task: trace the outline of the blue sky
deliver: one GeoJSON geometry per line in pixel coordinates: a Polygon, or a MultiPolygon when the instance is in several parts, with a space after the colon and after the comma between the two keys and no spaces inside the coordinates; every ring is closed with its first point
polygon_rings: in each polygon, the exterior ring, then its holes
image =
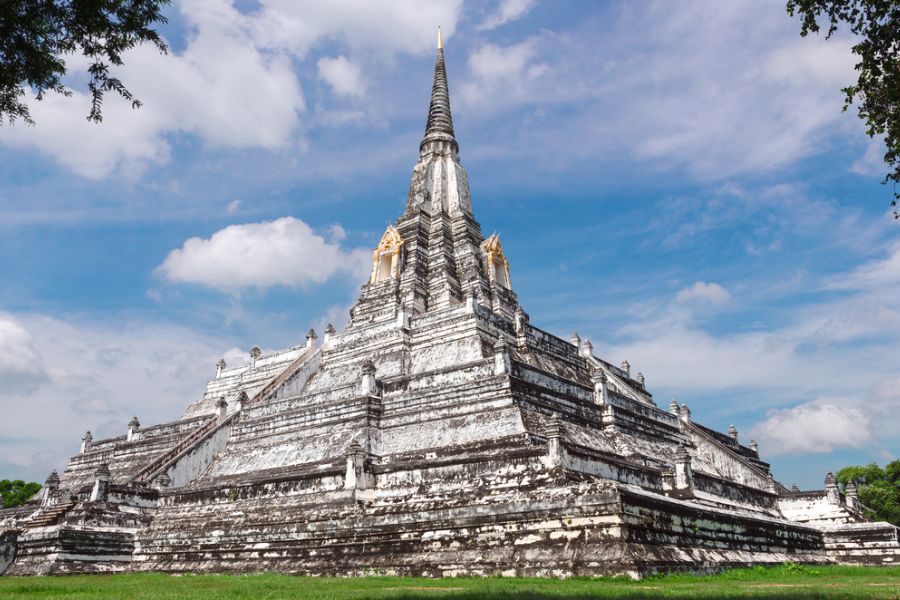
{"type": "Polygon", "coordinates": [[[83,62],[69,60],[75,96],[32,103],[37,126],[0,127],[0,475],[41,480],[76,450],[84,429],[101,436],[121,434],[134,413],[146,424],[175,418],[200,394],[219,357],[240,362],[254,343],[271,350],[303,342],[307,328],[343,323],[366,275],[371,247],[402,209],[427,111],[437,25],[443,28],[455,128],[483,232],[501,232],[515,290],[534,324],[566,338],[574,331],[591,340],[597,354],[616,363],[628,359],[663,407],[672,397],[689,404],[697,421],[723,430],[733,422],[744,441],[755,438],[779,481],[820,488],[825,472],[849,464],[896,459],[900,429],[900,235],[889,211],[878,142],[870,142],[854,113],[841,113],[841,88],[855,79],[848,37],[802,39],[780,1],[678,2],[352,2],[187,0],[173,3],[164,33],[172,52],[134,49],[119,75],[145,104],[137,112],[110,96],[102,125],[88,124],[83,62]]]}

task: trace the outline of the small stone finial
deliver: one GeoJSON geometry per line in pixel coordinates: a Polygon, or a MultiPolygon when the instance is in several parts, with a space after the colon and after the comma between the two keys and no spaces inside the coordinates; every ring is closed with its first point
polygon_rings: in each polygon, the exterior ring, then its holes
{"type": "Polygon", "coordinates": [[[135,415],[129,422],[127,427],[127,441],[133,441],[135,438],[140,427],[140,423],[137,417],[135,415]]]}
{"type": "Polygon", "coordinates": [[[767,475],[765,487],[766,490],[773,493],[776,492],[776,485],[773,476],[770,471],[767,475]]]}
{"type": "Polygon", "coordinates": [[[832,472],[829,471],[826,476],[825,481],[825,491],[827,500],[830,504],[837,505],[841,505],[840,492],[837,481],[832,472]]]}
{"type": "Polygon", "coordinates": [[[327,335],[332,335],[336,333],[336,330],[332,323],[328,323],[324,329],[324,333],[327,335]]]}
{"type": "Polygon", "coordinates": [[[367,359],[360,365],[361,379],[361,391],[363,396],[377,396],[379,392],[379,387],[378,382],[375,376],[376,370],[376,366],[372,360],[367,359]]]}
{"type": "Polygon", "coordinates": [[[679,409],[677,400],[673,399],[672,399],[669,404],[669,412],[677,417],[679,413],[679,409]]]}
{"type": "Polygon", "coordinates": [[[635,380],[641,387],[645,387],[645,377],[642,372],[638,372],[636,376],[635,380]]]}
{"type": "Polygon", "coordinates": [[[57,469],[53,469],[50,474],[45,481],[45,487],[53,489],[57,488],[60,482],[60,479],[56,470],[57,469]]]}
{"type": "Polygon", "coordinates": [[[250,355],[251,361],[250,366],[255,368],[257,360],[262,356],[262,352],[259,346],[253,346],[250,351],[250,355]]]}
{"type": "Polygon", "coordinates": [[[694,486],[692,470],[692,459],[690,454],[683,444],[680,444],[674,454],[675,472],[675,489],[685,494],[692,495],[694,486]]]}
{"type": "Polygon", "coordinates": [[[83,453],[91,449],[92,443],[92,435],[89,430],[85,432],[82,438],[81,453],[83,453]]]}
{"type": "Polygon", "coordinates": [[[793,493],[799,493],[800,491],[796,483],[793,483],[790,490],[793,493]]]}
{"type": "Polygon", "coordinates": [[[582,344],[580,353],[582,357],[587,358],[591,358],[593,355],[593,346],[590,340],[585,340],[582,344]]]}
{"type": "Polygon", "coordinates": [[[680,409],[680,417],[683,422],[687,424],[691,424],[691,412],[686,403],[682,403],[680,409]]]}
{"type": "Polygon", "coordinates": [[[748,445],[751,450],[752,451],[758,454],[758,445],[756,441],[752,439],[751,439],[748,445]]]}
{"type": "Polygon", "coordinates": [[[845,499],[847,507],[851,510],[856,511],[860,511],[860,506],[857,487],[852,479],[847,482],[845,489],[845,499]]]}
{"type": "Polygon", "coordinates": [[[220,378],[222,374],[223,371],[227,365],[224,359],[225,358],[220,358],[216,364],[217,369],[216,374],[216,379],[220,378]]]}
{"type": "Polygon", "coordinates": [[[223,418],[226,416],[228,403],[224,397],[219,397],[215,405],[218,411],[219,418],[223,418]]]}
{"type": "Polygon", "coordinates": [[[306,339],[317,339],[317,335],[314,329],[312,328],[307,332],[306,337],[306,339]]]}
{"type": "Polygon", "coordinates": [[[738,432],[734,426],[735,425],[731,424],[728,429],[728,433],[729,439],[730,437],[732,441],[737,442],[738,438],[738,432]]]}
{"type": "Polygon", "coordinates": [[[105,502],[108,497],[109,483],[111,476],[111,474],[107,463],[101,463],[94,473],[94,483],[90,498],[90,502],[105,502]]]}
{"type": "Polygon", "coordinates": [[[627,360],[623,360],[620,364],[620,369],[624,372],[626,377],[630,377],[630,365],[628,361],[627,360]]]}
{"type": "Polygon", "coordinates": [[[570,343],[577,349],[579,349],[581,345],[581,339],[578,333],[577,332],[573,332],[570,338],[570,343]]]}

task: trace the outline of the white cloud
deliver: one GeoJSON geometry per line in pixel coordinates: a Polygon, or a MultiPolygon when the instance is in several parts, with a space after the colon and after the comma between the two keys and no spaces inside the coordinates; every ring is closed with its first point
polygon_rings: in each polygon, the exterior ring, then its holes
{"type": "Polygon", "coordinates": [[[476,106],[487,103],[510,102],[527,98],[530,88],[546,71],[548,67],[534,60],[538,52],[538,38],[531,38],[523,42],[509,46],[500,46],[492,44],[484,44],[469,54],[468,65],[473,78],[463,82],[460,91],[460,97],[467,105],[476,106]]]}
{"type": "Polygon", "coordinates": [[[241,206],[242,202],[240,199],[235,199],[231,201],[226,205],[225,211],[227,215],[233,215],[238,212],[241,206]]]}
{"type": "Polygon", "coordinates": [[[722,304],[728,302],[731,298],[731,294],[724,288],[718,284],[711,282],[698,281],[691,286],[681,289],[676,296],[677,300],[683,302],[699,301],[714,304],[722,304]]]}
{"type": "MultiPolygon", "coordinates": [[[[331,243],[302,221],[291,217],[285,217],[272,221],[230,226],[216,232],[208,239],[192,238],[186,241],[181,249],[174,249],[156,271],[171,282],[194,283],[226,291],[234,292],[247,287],[265,288],[277,285],[294,287],[323,282],[339,272],[362,279],[370,267],[371,251],[367,249],[348,250],[341,247],[335,237],[331,243]]],[[[336,231],[332,225],[330,233],[333,237],[336,231]]]]}
{"type": "Polygon", "coordinates": [[[102,323],[77,319],[61,319],[39,314],[18,314],[13,317],[6,315],[2,322],[16,321],[16,339],[29,339],[28,359],[43,365],[44,383],[39,387],[13,389],[11,394],[0,397],[0,471],[3,475],[43,479],[50,469],[64,467],[64,460],[77,452],[82,434],[89,429],[98,437],[122,435],[130,416],[137,415],[143,423],[152,424],[178,419],[188,404],[200,398],[206,381],[214,376],[216,360],[221,356],[236,364],[247,359],[246,354],[223,340],[198,334],[184,327],[156,322],[107,318],[102,323]]]}
{"type": "Polygon", "coordinates": [[[528,13],[535,4],[535,0],[500,0],[500,1],[495,11],[488,15],[482,23],[478,27],[479,30],[488,30],[496,28],[510,22],[521,18],[528,13]]]}
{"type": "Polygon", "coordinates": [[[831,278],[827,284],[831,289],[855,289],[859,290],[878,289],[888,286],[900,286],[900,243],[896,243],[891,248],[886,258],[874,260],[862,265],[845,275],[831,278]]]}
{"type": "Polygon", "coordinates": [[[318,61],[317,65],[320,78],[327,82],[338,96],[354,97],[359,98],[365,94],[366,84],[359,66],[349,61],[344,55],[334,58],[324,57],[318,61]]]}
{"type": "Polygon", "coordinates": [[[750,435],[756,438],[768,455],[812,453],[827,453],[839,448],[861,448],[871,443],[870,420],[862,410],[845,404],[838,400],[832,401],[818,400],[791,408],[769,411],[768,417],[751,428],[750,435]]]}
{"type": "Polygon", "coordinates": [[[41,357],[29,332],[15,319],[11,315],[0,312],[0,383],[0,395],[9,395],[33,390],[47,380],[41,357]]]}
{"type": "Polygon", "coordinates": [[[879,176],[883,177],[886,173],[887,167],[884,161],[884,156],[886,149],[884,141],[879,138],[869,139],[864,154],[851,165],[851,171],[859,175],[866,176],[879,176]]]}
{"type": "Polygon", "coordinates": [[[683,170],[700,179],[721,179],[740,174],[778,169],[828,148],[828,141],[836,128],[861,129],[857,119],[841,112],[843,86],[853,81],[854,58],[847,38],[799,38],[797,24],[767,2],[733,1],[710,11],[707,1],[680,2],[674,11],[671,2],[642,3],[640,10],[625,2],[606,14],[586,15],[582,25],[543,33],[507,47],[488,45],[471,51],[470,76],[460,87],[468,109],[487,119],[506,112],[518,120],[521,139],[513,151],[577,157],[595,161],[597,156],[631,155],[660,170],[683,170]],[[523,119],[521,109],[540,106],[541,118],[523,119]]]}
{"type": "MultiPolygon", "coordinates": [[[[178,5],[188,33],[184,50],[163,55],[145,45],[125,53],[125,65],[114,72],[145,105],[137,111],[111,93],[104,104],[104,123],[97,125],[84,120],[90,105],[89,96],[78,88],[70,99],[49,93],[43,101],[30,103],[36,127],[0,127],[0,143],[17,148],[36,150],[83,177],[99,180],[116,172],[135,177],[150,165],[169,162],[173,137],[183,134],[194,135],[209,146],[220,148],[255,148],[277,152],[297,143],[306,105],[293,61],[302,61],[316,44],[337,41],[377,62],[391,63],[397,53],[421,53],[433,48],[438,23],[449,36],[455,28],[462,5],[461,0],[448,0],[423,4],[406,1],[379,3],[338,0],[326,3],[308,1],[262,0],[253,12],[241,13],[229,0],[186,0],[178,5]]],[[[350,63],[326,66],[323,75],[339,94],[360,94],[364,84],[356,66],[350,63]]],[[[76,81],[83,79],[87,63],[75,56],[69,62],[70,76],[76,81]]]]}

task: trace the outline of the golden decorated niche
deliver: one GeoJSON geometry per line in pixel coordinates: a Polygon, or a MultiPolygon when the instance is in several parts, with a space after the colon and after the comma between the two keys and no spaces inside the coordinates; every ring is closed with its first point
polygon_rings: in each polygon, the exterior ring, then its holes
{"type": "Polygon", "coordinates": [[[398,278],[401,266],[403,240],[396,228],[392,226],[388,226],[379,244],[373,253],[373,268],[370,283],[375,283],[398,278]]]}
{"type": "Polygon", "coordinates": [[[500,242],[499,235],[495,233],[488,238],[482,243],[481,248],[484,255],[485,265],[490,282],[499,284],[505,288],[511,289],[509,269],[509,263],[503,252],[502,246],[500,242]]]}

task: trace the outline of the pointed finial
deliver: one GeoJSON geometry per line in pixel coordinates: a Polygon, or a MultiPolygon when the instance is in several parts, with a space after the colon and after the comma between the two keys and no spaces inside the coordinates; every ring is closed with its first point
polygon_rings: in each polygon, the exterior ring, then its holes
{"type": "Polygon", "coordinates": [[[438,28],[438,43],[437,47],[438,49],[442,49],[442,32],[440,26],[438,28]]]}

